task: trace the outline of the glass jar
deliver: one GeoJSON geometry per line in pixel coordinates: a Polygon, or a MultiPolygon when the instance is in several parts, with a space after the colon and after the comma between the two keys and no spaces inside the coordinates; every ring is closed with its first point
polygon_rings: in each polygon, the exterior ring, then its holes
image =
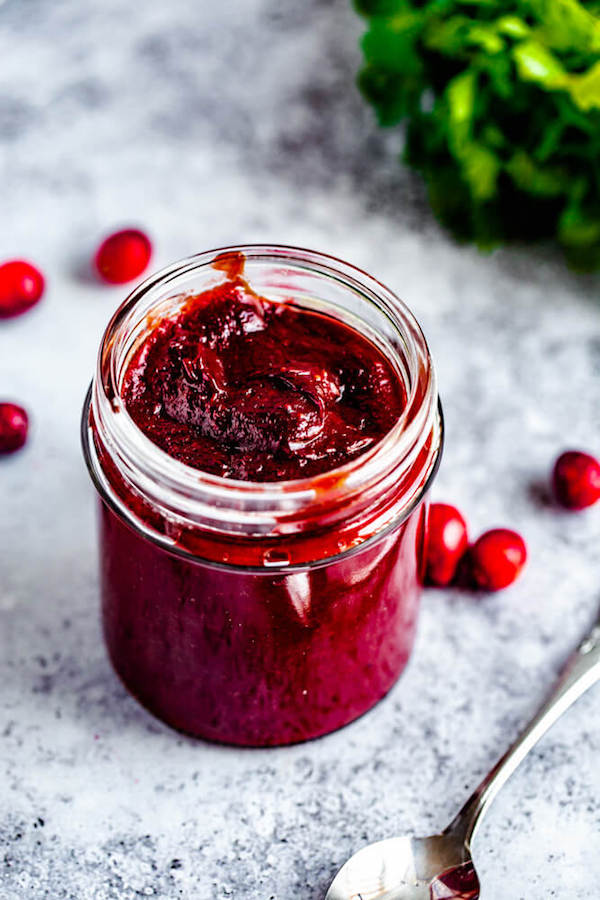
{"type": "Polygon", "coordinates": [[[226,743],[260,746],[297,742],[330,732],[362,715],[390,689],[408,661],[415,633],[425,538],[426,496],[440,459],[443,432],[434,373],[426,342],[412,314],[392,292],[363,272],[328,255],[286,247],[248,245],[200,254],[163,270],[137,287],[113,316],[102,339],[96,374],[84,405],[82,431],[85,459],[100,497],[100,563],[104,636],[115,669],[132,694],[158,717],[183,732],[226,743]],[[407,404],[398,422],[376,446],[336,470],[301,480],[257,483],[236,481],[195,470],[167,455],[144,435],[127,413],[121,396],[124,374],[134,351],[162,318],[174,316],[188,297],[216,286],[243,263],[247,281],[258,295],[332,315],[365,335],[383,351],[406,386],[407,404]]]}

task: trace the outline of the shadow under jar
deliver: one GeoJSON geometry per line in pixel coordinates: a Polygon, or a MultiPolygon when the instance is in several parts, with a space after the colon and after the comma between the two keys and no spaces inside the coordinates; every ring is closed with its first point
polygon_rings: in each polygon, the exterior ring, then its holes
{"type": "Polygon", "coordinates": [[[434,371],[425,340],[411,312],[386,288],[365,273],[328,255],[288,247],[248,245],[200,254],[161,271],[138,286],[112,317],[102,340],[97,369],[83,410],[82,433],[86,462],[100,497],[100,557],[103,621],[106,643],[115,669],[131,693],[158,717],[181,731],[215,741],[254,746],[294,743],[331,732],[365,713],[391,688],[408,661],[414,641],[425,539],[426,495],[438,467],[443,439],[434,371]],[[361,334],[383,354],[401,384],[405,401],[396,421],[380,441],[335,469],[293,480],[248,482],[192,468],[161,449],[136,425],[124,402],[124,383],[132,359],[159,324],[175,319],[190,300],[232,279],[269,302],[315,313],[361,334]]]}

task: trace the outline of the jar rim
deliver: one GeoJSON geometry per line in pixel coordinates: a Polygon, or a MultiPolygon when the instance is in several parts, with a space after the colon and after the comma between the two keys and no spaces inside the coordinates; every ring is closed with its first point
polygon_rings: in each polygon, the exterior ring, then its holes
{"type": "Polygon", "coordinates": [[[81,442],[87,468],[93,483],[101,498],[116,515],[132,527],[142,532],[145,538],[160,547],[181,558],[208,565],[212,568],[227,571],[245,572],[255,574],[261,573],[276,574],[278,569],[287,575],[296,572],[322,568],[342,559],[346,559],[369,548],[372,544],[384,538],[408,519],[426,495],[437,474],[441,461],[445,434],[443,409],[439,397],[437,407],[440,433],[439,446],[434,462],[420,491],[403,510],[401,516],[393,519],[383,528],[360,543],[327,557],[275,567],[267,568],[263,565],[233,563],[202,557],[176,542],[170,542],[166,547],[164,536],[149,529],[141,530],[139,524],[124,514],[123,506],[98,475],[96,454],[92,450],[93,442],[90,436],[89,420],[93,386],[90,382],[84,403],[81,424],[81,442]]]}
{"type": "Polygon", "coordinates": [[[408,463],[431,429],[439,410],[435,373],[425,338],[412,312],[390,289],[364,271],[331,255],[286,245],[246,244],[220,248],[193,255],[162,269],[145,280],[132,291],[112,316],[101,341],[95,377],[92,384],[91,412],[103,444],[136,490],[176,518],[179,513],[196,525],[204,523],[209,509],[214,527],[227,529],[228,520],[234,515],[246,534],[263,536],[283,521],[293,528],[292,522],[319,497],[321,503],[330,500],[339,508],[370,485],[385,482],[404,460],[408,463]],[[177,294],[177,285],[228,256],[237,257],[241,254],[249,262],[289,266],[331,279],[377,307],[393,325],[404,345],[412,370],[406,404],[394,426],[375,444],[364,453],[338,467],[307,478],[269,482],[240,481],[195,469],[172,457],[149,439],[135,423],[126,409],[120,390],[123,360],[119,359],[119,335],[140,307],[177,294]]]}

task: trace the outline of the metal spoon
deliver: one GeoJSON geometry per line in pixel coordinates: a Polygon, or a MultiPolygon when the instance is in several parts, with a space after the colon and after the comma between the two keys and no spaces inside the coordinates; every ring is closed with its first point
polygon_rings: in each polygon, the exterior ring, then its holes
{"type": "Polygon", "coordinates": [[[583,693],[600,679],[600,620],[568,660],[553,692],[520,736],[482,782],[449,826],[440,834],[424,838],[402,837],[385,840],[367,846],[356,853],[342,866],[329,888],[325,900],[477,900],[480,895],[479,880],[471,858],[471,843],[484,814],[499,791],[527,754],[554,723],[583,693]]]}

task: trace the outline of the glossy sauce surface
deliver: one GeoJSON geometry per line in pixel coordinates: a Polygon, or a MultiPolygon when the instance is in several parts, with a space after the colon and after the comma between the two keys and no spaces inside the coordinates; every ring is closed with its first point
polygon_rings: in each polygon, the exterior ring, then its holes
{"type": "Polygon", "coordinates": [[[286,303],[276,303],[257,296],[237,274],[213,289],[189,298],[177,316],[158,323],[135,352],[125,374],[122,391],[127,410],[140,429],[163,450],[189,466],[221,476],[248,481],[277,481],[310,477],[338,467],[367,451],[391,429],[405,407],[405,391],[399,376],[376,345],[341,321],[286,303]]]}
{"type": "Polygon", "coordinates": [[[478,900],[480,893],[480,887],[478,878],[472,863],[468,861],[447,871],[434,880],[430,888],[431,900],[478,900]]]}

